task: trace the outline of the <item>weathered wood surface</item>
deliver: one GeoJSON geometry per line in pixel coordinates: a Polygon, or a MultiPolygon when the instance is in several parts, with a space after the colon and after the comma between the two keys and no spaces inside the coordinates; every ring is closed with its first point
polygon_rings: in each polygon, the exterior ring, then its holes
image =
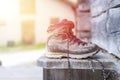
{"type": "MultiPolygon", "coordinates": [[[[44,56],[42,57],[40,57],[37,62],[38,66],[49,69],[68,69],[68,62],[67,58],[59,59],[51,59],[44,56]]],[[[92,60],[93,62],[94,68],[97,69],[101,69],[101,67],[100,63],[94,60],[95,59],[101,60],[100,61],[102,62],[106,69],[114,69],[115,66],[112,60],[113,59],[111,59],[106,56],[104,55],[106,54],[100,53],[98,54],[93,57],[94,59],[92,60]]],[[[90,63],[91,65],[91,61],[88,59],[69,59],[70,61],[71,66],[69,66],[73,69],[90,69],[91,68],[90,63]]]]}
{"type": "Polygon", "coordinates": [[[104,66],[105,72],[107,76],[108,74],[108,80],[119,80],[118,74],[119,76],[119,74],[116,69],[116,64],[114,64],[114,60],[104,54],[99,52],[98,54],[90,58],[93,58],[93,61],[92,65],[94,66],[91,66],[91,61],[88,59],[69,59],[70,61],[70,69],[68,65],[68,60],[66,58],[60,59],[51,59],[44,56],[39,58],[38,62],[37,60],[38,66],[43,67],[43,80],[69,80],[69,78],[72,80],[103,80],[103,78],[102,67],[100,63],[94,60],[95,59],[99,59],[97,60],[101,61],[104,66]],[[94,67],[94,71],[93,73],[93,69],[94,67]],[[70,77],[71,75],[71,78],[70,77]]]}
{"type": "Polygon", "coordinates": [[[91,0],[91,9],[92,21],[91,19],[92,25],[92,41],[97,44],[103,48],[107,49],[110,53],[114,53],[116,55],[120,57],[120,0],[91,0]]]}
{"type": "MultiPolygon", "coordinates": [[[[67,69],[44,69],[43,72],[44,72],[43,76],[44,74],[43,80],[70,80],[68,79],[73,80],[104,80],[103,77],[102,70],[96,70],[93,72],[92,70],[86,69],[71,69],[71,75],[69,74],[69,70],[67,69]]],[[[108,76],[107,75],[107,80],[119,80],[118,77],[118,75],[115,71],[105,70],[105,72],[108,76]]]]}

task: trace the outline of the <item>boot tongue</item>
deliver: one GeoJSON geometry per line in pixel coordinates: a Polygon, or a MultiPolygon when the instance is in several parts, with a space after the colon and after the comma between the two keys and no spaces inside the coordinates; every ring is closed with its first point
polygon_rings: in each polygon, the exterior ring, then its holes
{"type": "Polygon", "coordinates": [[[47,32],[51,32],[56,29],[63,26],[68,28],[72,28],[70,29],[74,28],[74,23],[71,21],[66,20],[68,19],[63,19],[61,22],[56,24],[49,27],[48,28],[47,32]]]}
{"type": "Polygon", "coordinates": [[[66,27],[74,28],[74,23],[71,21],[66,20],[68,19],[64,19],[61,21],[61,25],[66,25],[66,27]]]}

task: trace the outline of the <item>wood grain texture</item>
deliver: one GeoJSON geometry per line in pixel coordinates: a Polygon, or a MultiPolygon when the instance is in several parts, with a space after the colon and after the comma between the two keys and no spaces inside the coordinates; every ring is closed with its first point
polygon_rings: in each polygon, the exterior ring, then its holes
{"type": "Polygon", "coordinates": [[[119,74],[115,71],[115,68],[116,66],[110,57],[106,56],[106,54],[99,53],[91,58],[93,58],[93,67],[91,65],[90,67],[91,61],[88,59],[69,59],[70,61],[70,69],[69,69],[68,64],[68,62],[66,58],[60,59],[56,59],[46,58],[45,56],[40,58],[39,58],[38,62],[38,66],[43,67],[43,80],[103,80],[103,76],[102,67],[100,63],[94,60],[95,59],[97,59],[103,63],[105,70],[106,75],[109,76],[107,80],[119,80],[118,77],[119,74]],[[92,69],[94,66],[94,68],[95,72],[94,70],[94,73],[92,69]],[[69,74],[69,70],[71,72],[71,74],[69,74]]]}
{"type": "MultiPolygon", "coordinates": [[[[70,78],[71,76],[70,80],[103,80],[103,77],[102,70],[95,70],[95,72],[91,71],[93,70],[87,69],[71,69],[71,74],[70,78]]],[[[68,69],[44,69],[43,72],[44,70],[44,75],[43,79],[46,80],[69,80],[69,74],[68,69]]],[[[115,71],[106,70],[106,72],[105,70],[106,74],[109,74],[107,80],[120,80],[117,78],[118,74],[117,76],[115,71]]]]}

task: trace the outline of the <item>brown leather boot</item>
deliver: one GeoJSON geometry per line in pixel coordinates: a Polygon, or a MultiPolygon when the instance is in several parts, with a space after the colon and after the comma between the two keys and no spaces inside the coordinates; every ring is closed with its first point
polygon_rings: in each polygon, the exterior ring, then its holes
{"type": "Polygon", "coordinates": [[[48,52],[46,54],[47,57],[56,58],[66,57],[77,58],[86,58],[95,54],[99,51],[99,50],[98,46],[92,43],[87,43],[80,40],[73,35],[73,31],[72,30],[74,27],[74,25],[72,21],[69,21],[65,19],[63,20],[59,23],[49,27],[47,31],[48,31],[49,36],[47,42],[47,48],[48,52]]]}

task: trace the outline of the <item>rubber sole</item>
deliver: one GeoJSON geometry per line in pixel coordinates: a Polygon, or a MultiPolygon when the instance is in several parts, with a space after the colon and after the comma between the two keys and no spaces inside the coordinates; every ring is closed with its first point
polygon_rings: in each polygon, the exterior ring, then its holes
{"type": "Polygon", "coordinates": [[[75,54],[69,54],[69,55],[68,57],[68,53],[55,52],[48,52],[46,53],[46,57],[51,58],[58,58],[67,57],[80,59],[89,57],[94,55],[100,50],[96,50],[96,51],[86,54],[77,55],[75,54]]]}

